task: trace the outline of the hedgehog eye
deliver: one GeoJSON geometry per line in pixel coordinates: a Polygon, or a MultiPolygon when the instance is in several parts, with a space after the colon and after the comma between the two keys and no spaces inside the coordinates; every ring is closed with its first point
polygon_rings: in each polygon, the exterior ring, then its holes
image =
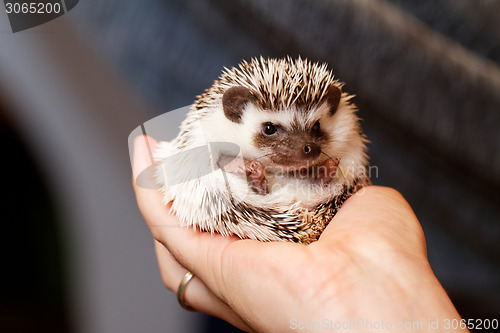
{"type": "Polygon", "coordinates": [[[263,126],[262,130],[263,134],[267,135],[268,136],[275,134],[277,131],[277,127],[273,124],[269,122],[268,123],[264,123],[263,126]]]}
{"type": "Polygon", "coordinates": [[[318,120],[313,126],[312,129],[314,131],[319,131],[320,127],[320,124],[318,120]]]}

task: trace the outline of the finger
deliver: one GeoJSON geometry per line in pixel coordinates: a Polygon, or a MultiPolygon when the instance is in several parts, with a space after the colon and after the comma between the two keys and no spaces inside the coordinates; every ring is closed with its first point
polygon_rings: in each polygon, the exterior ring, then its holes
{"type": "MultiPolygon", "coordinates": [[[[185,303],[195,310],[220,318],[226,321],[242,330],[249,331],[250,329],[235,312],[218,298],[195,276],[189,283],[185,290],[184,297],[185,303]]],[[[163,283],[167,288],[176,293],[180,282],[187,270],[178,263],[161,243],[155,240],[155,248],[163,283]]]]}

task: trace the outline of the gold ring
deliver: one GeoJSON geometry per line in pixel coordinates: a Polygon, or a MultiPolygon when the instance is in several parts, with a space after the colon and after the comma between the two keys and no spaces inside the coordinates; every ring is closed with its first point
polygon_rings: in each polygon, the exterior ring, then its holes
{"type": "Polygon", "coordinates": [[[177,299],[182,308],[183,308],[188,311],[196,311],[191,307],[185,303],[184,299],[185,289],[189,282],[193,279],[194,275],[190,272],[188,271],[183,277],[180,282],[177,292],[177,299]]]}

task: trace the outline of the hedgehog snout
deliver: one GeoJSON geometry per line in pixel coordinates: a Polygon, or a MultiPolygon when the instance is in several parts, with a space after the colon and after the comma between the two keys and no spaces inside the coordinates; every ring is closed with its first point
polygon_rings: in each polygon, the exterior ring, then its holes
{"type": "Polygon", "coordinates": [[[317,144],[311,142],[305,144],[302,150],[302,155],[303,159],[308,160],[314,160],[318,158],[321,153],[321,147],[317,144]]]}

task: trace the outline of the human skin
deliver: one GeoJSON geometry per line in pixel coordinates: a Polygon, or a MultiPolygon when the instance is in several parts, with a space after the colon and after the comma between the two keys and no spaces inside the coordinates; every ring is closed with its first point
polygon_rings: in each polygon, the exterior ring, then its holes
{"type": "MultiPolygon", "coordinates": [[[[438,331],[444,331],[444,320],[461,319],[454,306],[435,276],[427,259],[425,239],[420,223],[404,198],[394,189],[372,186],[366,187],[347,200],[318,240],[308,245],[285,242],[262,242],[212,234],[182,227],[179,221],[169,210],[170,204],[164,206],[159,190],[142,188],[135,183],[136,175],[151,165],[150,153],[156,144],[155,139],[140,136],[136,139],[133,159],[134,184],[138,205],[152,233],[163,282],[174,293],[187,270],[196,275],[186,288],[185,301],[195,310],[219,317],[244,331],[267,332],[291,331],[294,325],[328,321],[328,323],[356,321],[360,324],[350,329],[354,332],[372,332],[367,322],[390,324],[395,331],[399,324],[422,322],[422,327],[414,326],[415,331],[433,331],[427,325],[438,320],[438,331]]],[[[412,328],[399,331],[411,332],[412,328]]]]}

